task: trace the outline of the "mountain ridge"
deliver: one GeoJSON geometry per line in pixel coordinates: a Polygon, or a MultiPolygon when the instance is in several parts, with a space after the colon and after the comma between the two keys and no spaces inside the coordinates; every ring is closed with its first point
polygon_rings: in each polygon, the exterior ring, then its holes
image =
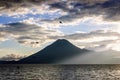
{"type": "Polygon", "coordinates": [[[40,51],[38,51],[38,52],[27,57],[20,60],[19,59],[19,63],[24,63],[22,64],[27,63],[34,64],[35,63],[40,64],[44,64],[57,63],[64,60],[72,57],[76,55],[82,54],[86,52],[89,52],[89,50],[85,49],[81,49],[75,46],[67,40],[65,39],[59,39],[57,40],[52,44],[46,47],[40,51]]]}

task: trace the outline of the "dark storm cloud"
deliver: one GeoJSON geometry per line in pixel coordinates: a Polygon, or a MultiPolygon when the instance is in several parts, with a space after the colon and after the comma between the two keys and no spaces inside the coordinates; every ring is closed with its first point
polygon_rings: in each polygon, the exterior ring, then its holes
{"type": "MultiPolygon", "coordinates": [[[[51,1],[45,0],[0,0],[0,7],[3,7],[3,9],[12,8],[26,7],[29,7],[33,5],[38,5],[47,3],[51,3],[51,1]]],[[[51,0],[54,1],[55,1],[55,0],[51,0]]],[[[59,0],[56,0],[57,1],[59,0]]]]}
{"type": "Polygon", "coordinates": [[[78,19],[82,17],[90,16],[95,15],[103,15],[103,18],[106,20],[112,20],[116,21],[120,20],[120,16],[119,18],[120,12],[120,0],[0,0],[0,7],[1,11],[0,11],[1,12],[6,9],[9,11],[8,9],[11,9],[9,10],[14,11],[18,9],[19,8],[23,7],[23,8],[27,7],[28,8],[33,7],[33,5],[39,6],[37,8],[39,7],[40,9],[41,5],[48,6],[50,7],[50,10],[56,9],[60,9],[63,10],[63,11],[68,13],[69,14],[60,17],[57,19],[64,20],[64,19],[67,20],[78,19]]]}
{"type": "Polygon", "coordinates": [[[81,1],[78,0],[74,1],[70,0],[72,1],[63,2],[59,2],[51,4],[49,5],[53,8],[58,8],[64,11],[68,12],[68,15],[67,15],[63,17],[63,16],[58,19],[66,18],[71,19],[71,18],[74,19],[83,17],[87,16],[98,15],[103,15],[104,19],[109,20],[113,20],[117,21],[120,20],[120,16],[119,18],[120,12],[120,0],[109,0],[107,1],[103,0],[105,1],[98,0],[100,1],[94,0],[86,1],[88,0],[83,1],[79,0],[81,1]]]}

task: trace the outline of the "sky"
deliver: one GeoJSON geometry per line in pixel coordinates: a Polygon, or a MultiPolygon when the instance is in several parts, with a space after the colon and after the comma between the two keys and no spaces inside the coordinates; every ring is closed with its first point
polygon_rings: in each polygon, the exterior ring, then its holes
{"type": "Polygon", "coordinates": [[[113,50],[114,51],[120,51],[120,0],[6,0],[2,1],[2,0],[0,2],[0,58],[9,54],[26,55],[30,55],[42,49],[46,46],[50,44],[58,39],[66,39],[70,41],[72,43],[80,48],[84,48],[98,52],[103,51],[113,50]]]}

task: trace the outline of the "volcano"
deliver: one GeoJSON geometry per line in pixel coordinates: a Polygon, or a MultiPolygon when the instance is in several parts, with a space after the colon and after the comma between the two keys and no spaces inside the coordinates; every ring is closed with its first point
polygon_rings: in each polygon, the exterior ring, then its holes
{"type": "Polygon", "coordinates": [[[59,39],[57,40],[52,44],[48,46],[42,50],[34,54],[20,60],[19,59],[19,63],[24,63],[22,64],[26,63],[25,64],[31,63],[29,64],[44,64],[59,63],[61,61],[63,61],[72,57],[78,55],[88,52],[90,50],[85,49],[81,49],[75,46],[71,43],[65,39],[59,39]]]}

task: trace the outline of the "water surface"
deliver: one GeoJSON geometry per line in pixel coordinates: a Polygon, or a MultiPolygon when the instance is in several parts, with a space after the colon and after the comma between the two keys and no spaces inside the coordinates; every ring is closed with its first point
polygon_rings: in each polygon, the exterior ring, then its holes
{"type": "Polygon", "coordinates": [[[34,65],[36,64],[32,65],[28,65],[26,64],[24,65],[0,65],[0,80],[120,80],[120,65],[34,65]]]}

